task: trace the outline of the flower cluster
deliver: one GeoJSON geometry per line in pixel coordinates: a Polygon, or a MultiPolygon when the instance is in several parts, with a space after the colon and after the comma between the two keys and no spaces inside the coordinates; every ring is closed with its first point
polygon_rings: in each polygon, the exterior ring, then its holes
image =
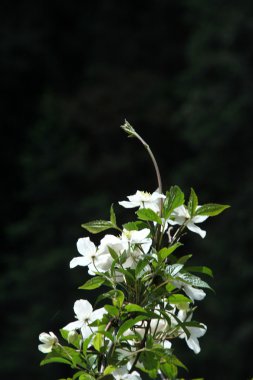
{"type": "MultiPolygon", "coordinates": [[[[81,225],[85,230],[94,234],[113,229],[116,233],[104,235],[97,246],[86,236],[77,240],[77,250],[80,255],[70,260],[70,268],[86,267],[91,278],[79,288],[86,291],[102,288],[95,304],[102,303],[95,311],[87,299],[79,299],[74,304],[75,321],[69,323],[60,330],[62,338],[68,343],[61,344],[53,332],[40,334],[39,338],[42,343],[38,347],[40,351],[47,354],[42,363],[60,362],[70,365],[74,372],[73,379],[84,380],[121,380],[125,379],[141,380],[141,373],[147,374],[150,378],[177,379],[179,368],[187,368],[175,355],[178,339],[184,339],[188,347],[197,355],[200,351],[199,339],[207,332],[207,326],[193,319],[197,301],[203,300],[206,295],[204,289],[211,288],[199,275],[213,276],[211,269],[204,266],[192,267],[187,263],[191,256],[182,254],[183,238],[188,229],[204,238],[207,233],[195,225],[203,222],[208,218],[219,214],[229,206],[214,204],[199,205],[197,195],[192,188],[187,205],[184,194],[178,186],[172,186],[164,195],[160,189],[152,193],[138,191],[133,195],[128,196],[126,201],[120,201],[119,205],[125,208],[135,208],[136,220],[126,223],[122,227],[118,227],[114,208],[111,207],[109,220],[97,220],[81,225]]],[[[134,134],[132,127],[127,126],[126,132],[134,134]]]]}

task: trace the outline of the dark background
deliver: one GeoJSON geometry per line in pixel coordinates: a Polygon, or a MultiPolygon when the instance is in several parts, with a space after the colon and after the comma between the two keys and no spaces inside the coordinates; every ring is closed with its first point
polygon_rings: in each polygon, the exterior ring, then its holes
{"type": "MultiPolygon", "coordinates": [[[[157,187],[153,168],[145,151],[137,141],[129,139],[119,128],[125,117],[150,144],[160,165],[165,189],[174,184],[179,184],[187,194],[193,186],[202,202],[230,203],[233,207],[221,216],[206,222],[207,236],[204,240],[192,233],[184,253],[195,253],[194,263],[213,267],[215,278],[211,283],[217,294],[210,293],[196,313],[196,318],[208,325],[207,335],[200,340],[202,350],[199,356],[190,351],[182,340],[178,344],[180,357],[190,369],[189,377],[203,376],[207,380],[240,380],[253,376],[251,353],[253,330],[252,315],[253,311],[252,280],[253,263],[251,250],[253,217],[252,193],[253,187],[252,169],[253,75],[253,4],[251,0],[231,1],[220,0],[92,1],[25,1],[15,2],[2,0],[0,7],[0,44],[1,116],[1,175],[2,179],[1,214],[2,234],[0,291],[1,303],[1,335],[0,364],[1,378],[49,380],[67,376],[69,368],[56,364],[40,368],[39,363],[43,356],[37,349],[39,332],[55,331],[73,320],[73,302],[91,295],[76,289],[86,280],[86,269],[69,270],[69,262],[76,254],[75,244],[78,237],[86,236],[79,224],[95,218],[107,218],[110,205],[140,189],[152,191],[157,187]]],[[[126,214],[116,205],[120,220],[126,221],[126,214]]]]}

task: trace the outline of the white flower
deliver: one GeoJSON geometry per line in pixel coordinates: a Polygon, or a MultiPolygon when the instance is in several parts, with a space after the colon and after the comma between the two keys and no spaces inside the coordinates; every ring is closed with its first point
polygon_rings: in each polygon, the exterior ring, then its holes
{"type": "MultiPolygon", "coordinates": [[[[201,223],[206,220],[209,216],[195,216],[191,219],[189,212],[185,206],[183,205],[182,205],[178,207],[172,212],[171,217],[173,217],[173,220],[169,219],[168,218],[168,222],[172,225],[182,225],[184,224],[189,230],[198,234],[203,238],[206,236],[206,231],[202,230],[202,229],[195,225],[195,223],[201,223]]],[[[201,207],[202,206],[198,206],[197,208],[201,207]]]]}
{"type": "Polygon", "coordinates": [[[166,196],[157,192],[156,191],[151,194],[152,193],[137,190],[136,194],[128,196],[126,197],[130,200],[128,201],[123,201],[119,202],[120,205],[126,208],[133,208],[137,207],[142,208],[147,208],[151,209],[156,212],[159,212],[160,206],[160,199],[162,199],[166,198],[166,196]]]}
{"type": "Polygon", "coordinates": [[[77,244],[77,251],[83,256],[73,258],[70,263],[70,268],[74,268],[78,265],[83,266],[88,266],[89,269],[88,274],[93,275],[99,271],[103,272],[107,271],[110,267],[112,263],[112,258],[109,252],[102,252],[101,250],[97,249],[94,243],[90,241],[90,237],[86,238],[82,238],[78,239],[77,244]]]}
{"type": "Polygon", "coordinates": [[[65,326],[63,329],[67,331],[71,331],[75,330],[80,329],[82,334],[83,338],[84,339],[88,338],[93,332],[97,331],[97,327],[91,327],[88,325],[99,319],[102,319],[104,314],[106,313],[105,309],[103,308],[98,309],[94,311],[92,305],[86,300],[80,299],[75,302],[74,307],[75,316],[77,319],[77,321],[72,322],[65,326]]]}
{"type": "MultiPolygon", "coordinates": [[[[206,294],[202,289],[196,288],[183,282],[184,281],[176,280],[171,283],[178,289],[183,289],[187,296],[194,302],[194,300],[198,300],[199,301],[205,298],[206,294]]],[[[180,277],[180,274],[179,275],[180,277]]]]}
{"type": "Polygon", "coordinates": [[[53,347],[57,344],[58,344],[58,339],[54,333],[53,332],[49,332],[49,334],[42,332],[39,336],[39,340],[44,344],[40,344],[38,347],[39,350],[43,353],[47,353],[51,352],[53,347]]]}
{"type": "Polygon", "coordinates": [[[112,372],[112,374],[115,380],[141,380],[140,374],[138,372],[134,371],[131,373],[129,373],[129,371],[127,368],[127,366],[124,366],[112,372]]]}
{"type": "Polygon", "coordinates": [[[73,268],[79,265],[80,266],[87,266],[91,263],[96,259],[96,255],[97,249],[94,243],[90,241],[89,237],[85,238],[79,238],[77,242],[77,248],[78,252],[83,256],[73,258],[70,263],[70,268],[73,268]]]}
{"type": "MultiPolygon", "coordinates": [[[[198,338],[203,336],[206,332],[207,330],[207,326],[203,324],[200,325],[203,327],[195,327],[187,326],[187,330],[189,331],[190,335],[189,339],[183,330],[179,337],[181,338],[185,338],[187,344],[190,349],[194,351],[195,354],[197,354],[201,351],[199,344],[198,338]]],[[[188,321],[192,318],[190,317],[186,318],[186,313],[188,313],[184,310],[179,310],[178,314],[178,318],[183,322],[188,321]]]]}
{"type": "Polygon", "coordinates": [[[147,237],[150,233],[149,229],[146,228],[139,231],[135,230],[128,231],[130,230],[123,229],[122,238],[122,243],[124,246],[128,256],[126,260],[123,264],[123,268],[129,268],[134,269],[139,261],[140,256],[148,252],[152,244],[152,239],[147,237]]]}

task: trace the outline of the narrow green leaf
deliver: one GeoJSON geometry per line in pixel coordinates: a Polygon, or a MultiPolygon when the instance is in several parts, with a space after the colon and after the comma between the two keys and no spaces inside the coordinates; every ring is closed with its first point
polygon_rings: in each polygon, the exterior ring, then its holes
{"type": "Polygon", "coordinates": [[[213,273],[211,269],[209,267],[203,266],[188,266],[190,267],[185,267],[185,270],[189,272],[192,272],[203,273],[211,277],[213,277],[213,273]]]}
{"type": "Polygon", "coordinates": [[[219,214],[225,210],[226,209],[230,207],[229,205],[213,204],[209,203],[211,204],[206,204],[198,208],[195,214],[196,215],[211,216],[215,216],[219,214]]]}
{"type": "Polygon", "coordinates": [[[105,282],[105,279],[101,277],[97,276],[90,279],[83,285],[78,288],[81,289],[90,290],[98,288],[105,282]]]}
{"type": "Polygon", "coordinates": [[[172,253],[179,247],[182,246],[182,243],[178,242],[176,243],[170,247],[166,248],[167,247],[162,248],[158,253],[158,257],[160,257],[163,261],[166,258],[172,253]]]}
{"type": "Polygon", "coordinates": [[[171,186],[170,190],[166,192],[166,198],[164,202],[164,218],[167,219],[168,219],[174,209],[184,204],[184,194],[179,187],[175,185],[176,186],[171,186]]]}
{"type": "Polygon", "coordinates": [[[135,273],[136,279],[138,279],[142,277],[145,272],[145,268],[146,268],[149,262],[149,258],[148,257],[144,257],[144,259],[139,261],[135,269],[135,273]]]}
{"type": "Polygon", "coordinates": [[[110,222],[115,226],[117,225],[115,212],[114,211],[113,205],[112,203],[110,210],[110,222]]]}
{"type": "Polygon", "coordinates": [[[108,248],[110,254],[115,262],[118,262],[119,261],[119,257],[115,250],[113,250],[109,245],[108,248]]]}
{"type": "Polygon", "coordinates": [[[184,264],[192,257],[192,254],[187,254],[189,255],[185,255],[178,259],[177,263],[184,264]]]}
{"type": "Polygon", "coordinates": [[[120,327],[118,331],[117,338],[119,339],[124,333],[124,332],[133,327],[139,322],[143,320],[147,319],[147,317],[142,315],[139,315],[139,316],[133,319],[129,319],[123,323],[120,327]]]}
{"type": "Polygon", "coordinates": [[[52,352],[46,355],[45,359],[43,359],[40,363],[41,366],[51,363],[57,363],[72,364],[72,361],[63,357],[59,354],[53,351],[52,352]]]}
{"type": "Polygon", "coordinates": [[[91,233],[96,234],[100,232],[104,231],[108,229],[115,228],[117,229],[114,224],[113,225],[111,221],[97,220],[95,220],[81,225],[81,227],[82,227],[91,233]]]}
{"type": "Polygon", "coordinates": [[[191,188],[191,191],[188,204],[188,210],[191,217],[193,217],[195,214],[196,209],[198,205],[198,199],[196,194],[193,188],[191,188]]]}
{"type": "Polygon", "coordinates": [[[157,214],[157,213],[152,210],[148,208],[141,208],[143,209],[139,209],[136,213],[139,218],[140,219],[142,220],[155,222],[161,225],[162,224],[162,220],[161,219],[157,214]]]}

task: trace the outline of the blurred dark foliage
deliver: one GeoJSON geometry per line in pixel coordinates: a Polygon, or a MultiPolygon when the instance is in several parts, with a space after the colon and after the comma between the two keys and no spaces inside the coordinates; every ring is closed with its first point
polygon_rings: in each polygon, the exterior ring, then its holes
{"type": "MultiPolygon", "coordinates": [[[[181,358],[190,369],[189,377],[203,376],[206,380],[246,379],[252,376],[251,353],[253,332],[252,257],[253,206],[252,202],[253,180],[252,130],[253,112],[252,102],[253,88],[253,6],[251,0],[233,1],[210,0],[121,2],[115,0],[74,2],[64,1],[27,1],[14,2],[2,0],[0,6],[1,60],[0,64],[1,96],[1,120],[2,208],[1,213],[2,235],[0,290],[2,319],[0,361],[1,378],[51,380],[67,375],[70,371],[59,364],[40,368],[39,363],[43,356],[37,349],[39,332],[56,331],[74,318],[72,307],[75,300],[88,296],[76,288],[86,280],[86,269],[68,270],[69,261],[76,255],[75,243],[78,237],[86,235],[80,224],[91,219],[107,218],[110,205],[141,189],[152,191],[156,188],[154,171],[144,149],[134,140],[129,140],[119,128],[125,117],[150,144],[160,164],[165,188],[178,183],[187,194],[192,185],[200,196],[200,203],[212,201],[231,204],[232,208],[217,219],[207,222],[208,237],[203,241],[195,234],[186,239],[196,263],[211,266],[215,274],[214,286],[216,294],[210,293],[197,312],[199,320],[208,325],[208,332],[201,341],[202,353],[196,356],[183,343],[177,347],[181,358]]],[[[116,206],[120,221],[126,220],[128,214],[116,206]]]]}

